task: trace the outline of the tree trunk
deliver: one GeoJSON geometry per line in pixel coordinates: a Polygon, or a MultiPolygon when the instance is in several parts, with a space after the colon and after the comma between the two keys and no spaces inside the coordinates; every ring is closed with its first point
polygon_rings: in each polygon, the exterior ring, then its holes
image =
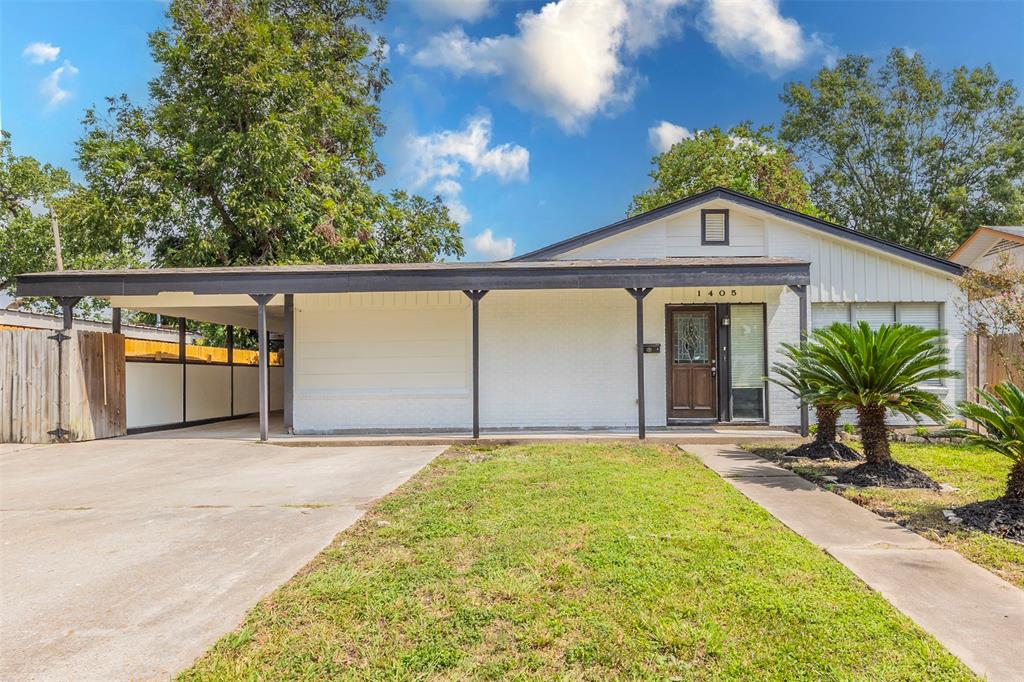
{"type": "Polygon", "coordinates": [[[837,422],[839,415],[838,411],[830,406],[824,405],[818,405],[815,407],[817,420],[817,431],[815,436],[815,440],[818,444],[827,445],[835,442],[837,433],[837,422]]]}
{"type": "Polygon", "coordinates": [[[858,408],[858,416],[859,428],[867,464],[884,464],[892,462],[885,417],[885,408],[878,406],[863,406],[858,408]]]}
{"type": "Polygon", "coordinates": [[[1012,501],[1024,503],[1024,460],[1013,463],[1007,482],[1007,486],[1004,498],[1012,501]]]}

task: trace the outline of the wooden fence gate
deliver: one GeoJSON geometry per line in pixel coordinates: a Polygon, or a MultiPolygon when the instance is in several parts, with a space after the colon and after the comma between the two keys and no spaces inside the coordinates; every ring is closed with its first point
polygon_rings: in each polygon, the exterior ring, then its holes
{"type": "Polygon", "coordinates": [[[67,330],[0,330],[0,442],[45,443],[89,440],[123,435],[127,433],[124,338],[121,334],[67,330]]]}

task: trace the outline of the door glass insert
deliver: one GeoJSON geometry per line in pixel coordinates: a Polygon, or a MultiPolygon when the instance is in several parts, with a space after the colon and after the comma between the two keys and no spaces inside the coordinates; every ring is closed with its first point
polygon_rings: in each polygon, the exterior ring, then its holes
{"type": "Polygon", "coordinates": [[[708,339],[708,315],[704,313],[695,313],[679,312],[674,315],[674,363],[707,363],[709,358],[708,339]]]}

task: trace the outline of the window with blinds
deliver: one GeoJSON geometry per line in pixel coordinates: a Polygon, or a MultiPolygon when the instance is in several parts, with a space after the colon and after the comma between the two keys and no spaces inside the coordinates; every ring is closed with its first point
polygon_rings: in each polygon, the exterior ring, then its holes
{"type": "Polygon", "coordinates": [[[853,322],[858,323],[862,321],[867,322],[872,329],[877,329],[883,325],[892,325],[895,321],[895,306],[891,303],[859,303],[853,305],[853,314],[852,318],[853,322]]]}
{"type": "Polygon", "coordinates": [[[764,384],[766,371],[765,356],[765,335],[763,306],[759,304],[730,306],[731,377],[732,415],[733,419],[746,420],[764,420],[764,384]]]}
{"type": "Polygon", "coordinates": [[[811,308],[811,321],[812,329],[826,328],[837,322],[846,323],[850,323],[850,310],[848,304],[840,303],[814,303],[811,308]]]}
{"type": "Polygon", "coordinates": [[[701,211],[702,239],[702,244],[729,244],[729,214],[727,209],[706,209],[701,211]]]}

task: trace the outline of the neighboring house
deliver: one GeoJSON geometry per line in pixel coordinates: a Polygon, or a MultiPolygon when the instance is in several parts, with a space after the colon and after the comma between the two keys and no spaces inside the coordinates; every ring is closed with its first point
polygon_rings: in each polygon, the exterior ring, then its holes
{"type": "MultiPolygon", "coordinates": [[[[0,329],[48,329],[55,330],[63,328],[63,318],[58,315],[0,308],[0,329]]],[[[120,331],[126,338],[133,339],[177,343],[180,338],[176,328],[163,328],[144,325],[133,325],[123,324],[120,331]]],[[[111,323],[87,319],[75,318],[74,328],[88,331],[110,331],[111,323]]],[[[187,343],[194,343],[199,336],[188,332],[186,339],[187,343]]]]}
{"type": "Polygon", "coordinates": [[[963,266],[982,271],[991,271],[1003,257],[1007,257],[1012,265],[1017,269],[1024,269],[1024,226],[981,226],[950,256],[950,260],[963,266]]]}
{"type": "MultiPolygon", "coordinates": [[[[947,330],[952,370],[964,368],[963,332],[955,312],[961,266],[729,190],[717,188],[503,262],[268,267],[29,274],[18,277],[18,295],[109,296],[114,306],[252,327],[263,312],[267,328],[284,333],[286,361],[282,388],[285,422],[299,434],[371,430],[466,430],[474,421],[474,403],[478,404],[478,425],[484,429],[638,428],[641,413],[648,428],[697,423],[766,424],[806,428],[806,410],[785,390],[765,380],[770,364],[781,359],[781,343],[799,344],[802,331],[836,321],[900,322],[947,330]]],[[[951,406],[965,395],[961,378],[929,386],[951,406]]]]}

